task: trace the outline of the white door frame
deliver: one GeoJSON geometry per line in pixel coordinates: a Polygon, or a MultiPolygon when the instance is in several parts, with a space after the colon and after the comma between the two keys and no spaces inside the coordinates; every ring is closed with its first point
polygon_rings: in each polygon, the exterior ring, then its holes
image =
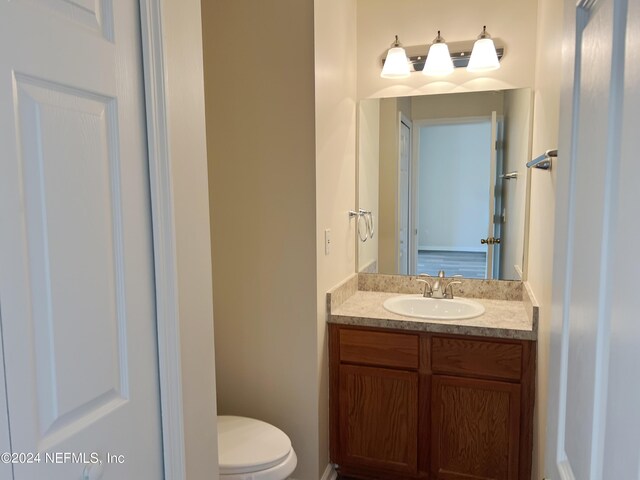
{"type": "MultiPolygon", "coordinates": [[[[5,377],[5,367],[3,346],[2,323],[1,310],[0,313],[0,454],[7,452],[11,452],[8,412],[5,377]]],[[[10,463],[0,462],[0,478],[13,479],[13,468],[10,463]]]]}
{"type": "Polygon", "coordinates": [[[411,210],[413,191],[411,183],[412,181],[412,169],[413,147],[412,143],[413,131],[413,123],[411,119],[402,112],[398,113],[398,152],[397,173],[398,181],[397,185],[396,214],[396,229],[397,243],[396,254],[397,272],[400,272],[400,243],[399,232],[401,223],[400,214],[401,197],[403,194],[400,187],[400,179],[402,147],[401,141],[402,123],[409,129],[409,141],[408,178],[407,205],[409,218],[407,224],[407,243],[406,248],[408,257],[404,260],[408,262],[407,274],[411,275],[415,274],[417,262],[417,257],[412,258],[412,243],[414,243],[412,232],[411,214],[411,210]]]}
{"type": "MultiPolygon", "coordinates": [[[[160,395],[162,418],[163,455],[166,480],[186,480],[187,472],[208,471],[211,478],[215,478],[217,467],[215,380],[203,374],[201,387],[193,387],[192,382],[183,381],[183,354],[181,346],[181,334],[188,319],[191,324],[194,319],[184,318],[179,300],[180,291],[194,286],[200,279],[184,271],[189,265],[181,265],[177,233],[177,219],[184,210],[184,198],[180,207],[176,199],[180,194],[175,184],[175,148],[171,150],[171,111],[169,99],[181,85],[169,87],[166,82],[171,69],[169,64],[180,51],[175,47],[194,40],[187,35],[178,40],[166,34],[169,29],[162,21],[173,22],[169,13],[163,18],[163,8],[177,0],[140,0],[142,48],[143,54],[150,185],[152,213],[157,321],[160,395]],[[209,418],[202,419],[204,426],[196,432],[185,432],[184,397],[193,398],[195,388],[199,388],[210,402],[209,418]],[[193,459],[202,465],[188,465],[187,445],[197,444],[212,451],[208,459],[193,459]],[[188,392],[186,383],[191,383],[191,388],[188,392]]],[[[181,8],[184,16],[179,26],[191,20],[201,22],[199,1],[193,2],[189,9],[182,0],[174,8],[181,8]]],[[[195,93],[203,93],[202,72],[200,64],[200,82],[197,75],[191,77],[195,93]]],[[[204,120],[196,109],[192,120],[200,134],[204,132],[204,120]]],[[[210,356],[213,357],[213,320],[211,311],[210,340],[210,356]]],[[[212,292],[203,299],[205,310],[208,302],[212,304],[212,292]]],[[[208,235],[198,246],[210,244],[208,235]]],[[[196,159],[206,167],[206,154],[204,159],[196,159]]],[[[208,253],[203,260],[210,260],[210,246],[208,253]]],[[[210,262],[204,273],[211,273],[210,262]]],[[[198,210],[202,211],[205,206],[199,203],[198,210]]],[[[186,202],[192,202],[195,198],[187,198],[186,202]]],[[[200,410],[191,415],[202,415],[200,410]]],[[[206,231],[209,224],[207,214],[206,231]]],[[[208,215],[208,195],[206,209],[208,215]]]]}
{"type": "Polygon", "coordinates": [[[162,417],[162,433],[165,479],[179,480],[185,477],[185,453],[183,421],[183,407],[181,395],[182,378],[180,360],[180,333],[179,329],[175,237],[171,188],[172,183],[169,156],[166,95],[164,77],[164,49],[160,1],[140,0],[146,114],[154,254],[160,397],[162,417]]]}
{"type": "Polygon", "coordinates": [[[570,478],[569,468],[564,450],[563,440],[559,441],[564,435],[560,421],[565,415],[564,406],[566,402],[560,397],[561,385],[566,382],[566,360],[563,330],[568,326],[564,321],[565,313],[565,297],[569,288],[566,277],[567,261],[570,249],[567,226],[570,218],[570,199],[572,195],[572,167],[575,163],[572,145],[574,124],[573,120],[577,115],[577,107],[574,100],[574,89],[576,57],[576,19],[575,2],[571,0],[564,0],[563,44],[567,46],[562,55],[562,75],[559,136],[558,148],[562,155],[562,160],[554,163],[556,179],[556,193],[555,214],[553,286],[549,354],[549,365],[556,365],[557,368],[549,370],[548,385],[548,406],[544,472],[550,474],[557,468],[563,479],[570,478]],[[559,396],[554,398],[554,392],[559,396]]]}

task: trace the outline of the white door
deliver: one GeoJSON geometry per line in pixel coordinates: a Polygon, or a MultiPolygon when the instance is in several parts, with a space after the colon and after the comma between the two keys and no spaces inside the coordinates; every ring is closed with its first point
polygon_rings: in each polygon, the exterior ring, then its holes
{"type": "Polygon", "coordinates": [[[89,478],[158,480],[163,477],[162,466],[149,193],[145,133],[139,6],[134,0],[16,0],[0,2],[0,302],[12,452],[42,452],[39,464],[13,464],[15,480],[80,480],[94,452],[105,464],[93,467],[89,478]],[[87,457],[47,457],[44,453],[85,453],[87,457]]]}
{"type": "Polygon", "coordinates": [[[492,146],[495,157],[495,170],[491,173],[493,184],[493,216],[491,219],[491,234],[494,238],[495,242],[492,246],[493,251],[492,254],[493,265],[491,278],[496,279],[504,279],[505,273],[501,268],[504,237],[503,232],[502,223],[506,208],[508,208],[504,193],[504,181],[501,177],[504,170],[504,153],[502,148],[503,140],[503,119],[496,116],[492,121],[492,146]]]}
{"type": "Polygon", "coordinates": [[[398,175],[399,186],[398,191],[398,274],[409,274],[409,212],[410,198],[409,181],[410,175],[409,171],[410,167],[411,152],[410,148],[411,142],[411,129],[409,123],[403,119],[400,122],[400,149],[398,175]]]}
{"type": "MultiPolygon", "coordinates": [[[[559,185],[568,185],[567,209],[563,204],[556,222],[556,246],[559,250],[554,273],[555,292],[550,364],[558,368],[550,368],[547,475],[554,480],[636,480],[640,478],[640,386],[637,369],[640,364],[640,296],[638,290],[640,227],[638,220],[640,169],[637,159],[640,143],[637,131],[640,123],[640,54],[637,47],[640,40],[640,9],[637,2],[629,2],[629,16],[625,0],[583,1],[569,19],[577,20],[573,121],[573,136],[565,154],[560,148],[557,163],[568,162],[568,166],[559,167],[559,185]]],[[[565,67],[574,68],[569,59],[565,67]]]]}
{"type": "Polygon", "coordinates": [[[487,252],[486,257],[486,278],[489,279],[497,278],[497,272],[493,272],[496,265],[496,254],[498,250],[492,240],[495,234],[494,226],[494,222],[496,210],[496,187],[498,167],[497,162],[497,150],[496,148],[498,135],[497,112],[493,110],[491,118],[490,164],[490,172],[489,177],[490,181],[489,188],[489,195],[488,210],[489,216],[487,226],[487,237],[488,243],[486,243],[487,252]]]}

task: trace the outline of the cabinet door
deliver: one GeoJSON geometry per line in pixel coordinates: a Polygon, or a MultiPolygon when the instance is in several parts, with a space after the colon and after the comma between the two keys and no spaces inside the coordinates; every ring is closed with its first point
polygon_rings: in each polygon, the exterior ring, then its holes
{"type": "Polygon", "coordinates": [[[520,417],[520,384],[434,375],[432,381],[432,470],[437,480],[518,480],[520,417]]]}
{"type": "Polygon", "coordinates": [[[340,365],[339,413],[339,439],[341,446],[339,463],[345,466],[377,468],[390,472],[415,473],[417,469],[418,417],[418,374],[415,372],[349,365],[340,365]]]}

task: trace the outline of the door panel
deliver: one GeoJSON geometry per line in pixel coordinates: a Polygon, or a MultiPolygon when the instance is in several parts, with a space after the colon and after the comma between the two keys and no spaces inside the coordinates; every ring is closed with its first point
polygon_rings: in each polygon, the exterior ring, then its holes
{"type": "Polygon", "coordinates": [[[418,413],[418,373],[414,372],[368,367],[341,365],[339,377],[340,387],[339,414],[341,458],[338,463],[348,466],[377,468],[404,473],[417,473],[418,413]]]}
{"type": "Polygon", "coordinates": [[[437,479],[444,480],[518,480],[520,429],[520,384],[434,375],[432,381],[432,470],[437,479]]]}
{"type": "MultiPolygon", "coordinates": [[[[31,0],[33,2],[58,14],[77,24],[93,31],[111,41],[113,40],[113,11],[112,0],[31,0]]],[[[20,1],[30,1],[30,0],[17,0],[20,1]]]]}
{"type": "Polygon", "coordinates": [[[30,287],[33,299],[47,299],[32,304],[34,354],[40,439],[40,448],[47,449],[57,436],[80,429],[100,410],[103,416],[121,404],[128,394],[126,352],[126,328],[124,295],[124,261],[122,253],[122,221],[116,134],[112,129],[116,124],[114,98],[101,98],[86,91],[62,87],[42,80],[16,75],[17,105],[25,209],[30,287]]]}
{"type": "Polygon", "coordinates": [[[162,478],[162,468],[150,214],[138,7],[136,1],[80,0],[17,0],[0,3],[0,143],[4,147],[0,165],[0,231],[8,233],[0,237],[0,296],[11,441],[13,452],[42,452],[42,463],[14,466],[16,480],[81,478],[84,469],[90,467],[84,460],[45,461],[45,452],[97,453],[104,462],[107,454],[123,455],[124,464],[104,464],[104,479],[136,478],[154,480],[162,478]]]}

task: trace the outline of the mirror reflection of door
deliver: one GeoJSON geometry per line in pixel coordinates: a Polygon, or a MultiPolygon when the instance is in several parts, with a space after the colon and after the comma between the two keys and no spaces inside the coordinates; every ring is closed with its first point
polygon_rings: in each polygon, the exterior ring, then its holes
{"type": "Polygon", "coordinates": [[[417,212],[418,252],[417,273],[437,274],[439,270],[444,270],[449,275],[461,275],[468,278],[486,278],[490,261],[486,245],[479,241],[488,236],[488,213],[492,210],[493,195],[491,186],[492,126],[491,118],[459,118],[454,120],[441,120],[422,122],[417,130],[419,135],[418,144],[417,212]]]}
{"type": "Polygon", "coordinates": [[[398,167],[398,180],[399,178],[398,195],[398,274],[407,274],[411,273],[415,270],[410,268],[409,249],[409,229],[410,207],[410,170],[411,148],[410,150],[412,132],[411,123],[404,115],[400,114],[400,143],[400,147],[398,167]]]}
{"type": "Polygon", "coordinates": [[[486,278],[491,279],[497,279],[501,278],[501,246],[505,240],[501,235],[501,228],[503,213],[506,209],[502,193],[502,183],[503,159],[502,150],[497,147],[503,143],[502,130],[503,119],[497,117],[497,112],[493,111],[491,117],[490,169],[490,180],[489,187],[490,197],[488,227],[488,234],[486,238],[487,256],[487,263],[486,278]]]}

